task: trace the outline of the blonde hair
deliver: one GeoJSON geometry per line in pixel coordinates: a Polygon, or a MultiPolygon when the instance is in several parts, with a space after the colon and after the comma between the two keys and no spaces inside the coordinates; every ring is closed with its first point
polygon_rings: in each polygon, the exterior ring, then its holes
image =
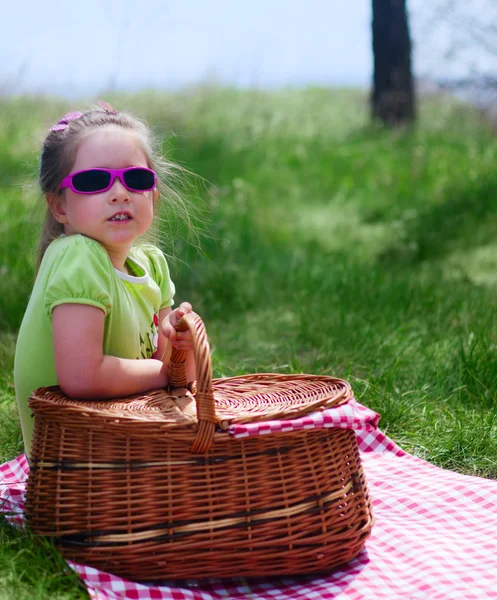
{"type": "MultiPolygon", "coordinates": [[[[143,151],[147,159],[148,166],[156,172],[159,198],[168,198],[168,208],[172,209],[176,215],[190,223],[189,210],[185,202],[172,184],[178,181],[179,176],[184,173],[189,173],[186,169],[164,159],[160,153],[159,142],[145,122],[127,113],[112,112],[98,108],[92,108],[77,118],[70,121],[64,129],[50,130],[44,141],[40,162],[39,177],[39,185],[45,199],[50,195],[61,195],[60,186],[62,179],[69,174],[75,159],[78,147],[84,136],[96,129],[108,126],[114,126],[136,133],[141,141],[143,151]]],[[[56,220],[48,206],[47,206],[38,249],[37,271],[38,270],[46,250],[50,243],[64,233],[64,226],[56,220]]],[[[146,236],[147,242],[158,243],[159,237],[159,200],[156,204],[154,223],[146,236]]]]}

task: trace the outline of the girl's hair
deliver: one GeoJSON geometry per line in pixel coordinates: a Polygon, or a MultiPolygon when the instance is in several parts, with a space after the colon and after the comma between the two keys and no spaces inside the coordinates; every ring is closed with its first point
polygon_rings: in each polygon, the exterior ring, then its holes
{"type": "MultiPolygon", "coordinates": [[[[175,209],[176,214],[180,213],[180,217],[185,217],[189,222],[189,212],[182,198],[170,183],[176,180],[179,173],[188,172],[181,167],[164,159],[160,154],[159,143],[145,122],[129,114],[94,108],[69,121],[65,127],[55,127],[50,130],[45,139],[40,161],[39,184],[44,197],[48,194],[61,194],[60,185],[63,178],[69,174],[75,159],[79,144],[88,133],[105,126],[114,126],[136,133],[142,141],[142,149],[146,156],[149,167],[157,173],[157,186],[161,197],[168,197],[168,207],[175,209]]],[[[55,239],[64,233],[64,226],[55,219],[49,207],[47,207],[38,252],[37,271],[40,265],[48,245],[55,239]]],[[[157,243],[159,233],[157,223],[158,219],[154,219],[154,224],[147,235],[148,241],[157,243]]],[[[157,216],[159,212],[158,204],[153,212],[157,216]]]]}

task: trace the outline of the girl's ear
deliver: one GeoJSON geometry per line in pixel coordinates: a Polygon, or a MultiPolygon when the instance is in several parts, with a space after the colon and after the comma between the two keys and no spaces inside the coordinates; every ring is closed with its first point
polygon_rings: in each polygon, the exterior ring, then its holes
{"type": "Polygon", "coordinates": [[[52,193],[46,194],[46,202],[55,219],[60,223],[64,224],[68,223],[65,208],[65,201],[63,195],[52,193]]]}
{"type": "Polygon", "coordinates": [[[154,205],[157,200],[159,196],[159,190],[156,188],[154,188],[153,193],[153,199],[154,205]]]}

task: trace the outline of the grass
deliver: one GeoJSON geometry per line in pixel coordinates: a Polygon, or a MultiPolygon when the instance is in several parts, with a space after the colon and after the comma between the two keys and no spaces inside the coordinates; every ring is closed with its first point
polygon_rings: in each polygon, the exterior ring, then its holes
{"type": "Polygon", "coordinates": [[[57,551],[47,542],[25,533],[21,534],[7,523],[2,516],[0,522],[0,600],[32,600],[36,598],[48,598],[60,600],[77,600],[87,598],[87,593],[82,582],[73,570],[65,562],[57,551]]]}
{"type": "MultiPolygon", "coordinates": [[[[144,116],[164,139],[164,153],[201,177],[183,188],[205,212],[200,254],[185,241],[184,227],[163,237],[163,248],[178,259],[171,264],[180,302],[187,298],[204,318],[211,342],[215,377],[259,371],[326,373],[349,379],[360,401],[382,413],[381,428],[406,450],[447,469],[497,479],[497,294],[497,139],[475,111],[446,97],[423,99],[418,127],[394,132],[369,125],[365,98],[357,91],[316,89],[269,92],[206,88],[169,95],[150,92],[108,99],[115,105],[144,116]]],[[[31,287],[36,239],[41,212],[33,209],[38,201],[33,183],[41,134],[67,109],[81,108],[33,98],[0,101],[0,233],[0,458],[9,459],[23,451],[14,404],[12,369],[16,335],[31,287]]],[[[38,550],[32,540],[3,526],[0,531],[7,538],[5,559],[0,551],[0,571],[9,590],[38,581],[29,567],[27,583],[18,575],[20,554],[38,552],[32,561],[54,575],[38,597],[64,597],[57,584],[64,571],[53,565],[50,549],[38,550]]],[[[164,219],[174,221],[165,208],[164,219]]]]}

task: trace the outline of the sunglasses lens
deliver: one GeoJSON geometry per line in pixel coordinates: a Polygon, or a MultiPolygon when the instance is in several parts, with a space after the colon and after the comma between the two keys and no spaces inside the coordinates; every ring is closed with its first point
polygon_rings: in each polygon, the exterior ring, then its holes
{"type": "Polygon", "coordinates": [[[78,192],[97,192],[105,189],[109,186],[110,180],[110,174],[104,171],[94,170],[89,170],[73,176],[72,180],[73,186],[78,192]]]}
{"type": "Polygon", "coordinates": [[[124,173],[124,180],[127,187],[133,189],[133,190],[146,191],[150,190],[154,188],[155,182],[154,173],[145,169],[137,168],[135,169],[131,169],[124,173]]]}

